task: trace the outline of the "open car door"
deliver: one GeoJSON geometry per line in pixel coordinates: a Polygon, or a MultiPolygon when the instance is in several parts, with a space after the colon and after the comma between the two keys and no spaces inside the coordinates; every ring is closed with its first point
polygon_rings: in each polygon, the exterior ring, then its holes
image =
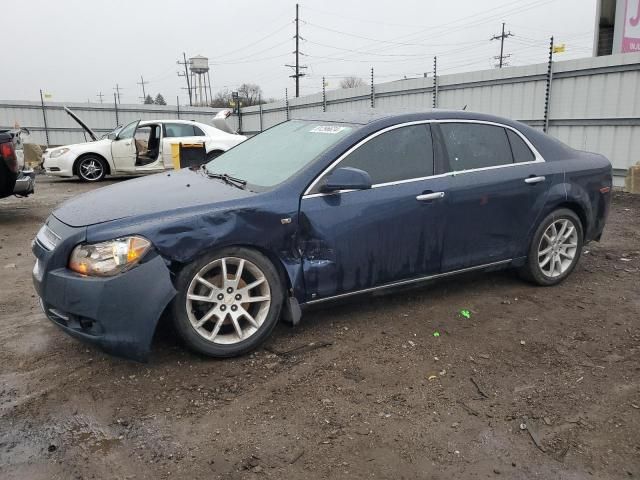
{"type": "Polygon", "coordinates": [[[134,140],[135,132],[141,120],[137,120],[122,128],[115,139],[111,144],[111,152],[114,165],[117,172],[132,172],[136,171],[136,162],[137,152],[136,145],[134,140]]]}
{"type": "Polygon", "coordinates": [[[64,109],[66,113],[70,116],[80,125],[93,141],[97,141],[98,137],[84,122],[72,111],[67,107],[65,105],[64,109]]]}

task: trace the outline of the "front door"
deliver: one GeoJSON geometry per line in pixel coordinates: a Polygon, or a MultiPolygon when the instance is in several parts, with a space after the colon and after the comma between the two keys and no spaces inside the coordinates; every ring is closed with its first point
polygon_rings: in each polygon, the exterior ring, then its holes
{"type": "Polygon", "coordinates": [[[373,185],[372,189],[322,194],[313,190],[301,199],[299,245],[303,260],[304,278],[308,301],[370,289],[439,272],[443,234],[445,203],[443,195],[447,187],[448,177],[427,178],[433,176],[433,154],[431,134],[428,123],[395,128],[373,135],[349,153],[336,167],[353,167],[369,172],[373,185]]]}
{"type": "Polygon", "coordinates": [[[139,123],[139,120],[127,125],[121,129],[116,138],[111,145],[111,150],[113,162],[117,172],[134,172],[137,153],[134,138],[135,132],[139,123]]]}
{"type": "Polygon", "coordinates": [[[448,122],[433,126],[435,138],[443,144],[443,170],[452,173],[447,198],[447,213],[442,260],[442,268],[444,272],[509,260],[522,255],[529,234],[542,210],[549,183],[554,180],[541,175],[545,164],[526,144],[520,135],[509,128],[491,124],[467,122],[448,122]]]}

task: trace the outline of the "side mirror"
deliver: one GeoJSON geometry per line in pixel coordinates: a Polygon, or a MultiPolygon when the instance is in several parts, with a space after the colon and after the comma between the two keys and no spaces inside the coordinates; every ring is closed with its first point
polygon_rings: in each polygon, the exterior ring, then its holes
{"type": "Polygon", "coordinates": [[[359,190],[370,189],[372,185],[372,182],[369,174],[362,170],[350,167],[342,167],[334,170],[325,178],[321,186],[320,191],[323,193],[329,193],[344,190],[359,190]]]}

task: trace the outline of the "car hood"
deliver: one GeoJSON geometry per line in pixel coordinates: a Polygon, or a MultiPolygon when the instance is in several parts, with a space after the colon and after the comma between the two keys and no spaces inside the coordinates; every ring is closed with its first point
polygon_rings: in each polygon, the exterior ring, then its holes
{"type": "Polygon", "coordinates": [[[85,122],[81,119],[72,111],[67,107],[65,106],[64,108],[65,112],[75,120],[89,135],[94,141],[98,139],[98,137],[93,130],[90,129],[85,122]]]}
{"type": "Polygon", "coordinates": [[[51,148],[47,148],[44,153],[44,154],[48,156],[55,150],[62,148],[67,148],[75,152],[79,152],[83,150],[89,149],[93,149],[98,148],[102,146],[106,146],[111,145],[112,141],[108,139],[101,139],[101,140],[85,142],[81,143],[65,145],[59,147],[51,148]]]}
{"type": "Polygon", "coordinates": [[[174,171],[121,182],[77,196],[65,202],[53,211],[53,215],[65,224],[74,227],[88,226],[125,218],[166,213],[185,208],[214,204],[220,202],[244,198],[256,194],[248,190],[243,190],[217,179],[208,178],[202,171],[184,170],[174,171]]]}

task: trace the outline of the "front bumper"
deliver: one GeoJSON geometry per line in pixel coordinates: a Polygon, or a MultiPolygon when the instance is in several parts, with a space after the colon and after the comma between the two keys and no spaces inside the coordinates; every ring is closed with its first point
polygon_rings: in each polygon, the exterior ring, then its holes
{"type": "Polygon", "coordinates": [[[111,277],[89,277],[80,275],[67,269],[66,262],[73,247],[84,240],[85,228],[77,229],[66,226],[52,216],[46,223],[59,240],[52,250],[47,249],[52,245],[35,240],[32,249],[37,259],[33,272],[34,287],[40,298],[45,313],[51,321],[71,336],[98,346],[108,353],[139,361],[147,361],[156,325],[162,313],[176,293],[170,279],[170,273],[163,259],[156,254],[127,272],[111,277]]]}
{"type": "Polygon", "coordinates": [[[73,164],[75,160],[74,156],[67,153],[59,157],[53,158],[49,157],[45,152],[42,157],[42,166],[47,175],[69,177],[73,177],[73,164]]]}

